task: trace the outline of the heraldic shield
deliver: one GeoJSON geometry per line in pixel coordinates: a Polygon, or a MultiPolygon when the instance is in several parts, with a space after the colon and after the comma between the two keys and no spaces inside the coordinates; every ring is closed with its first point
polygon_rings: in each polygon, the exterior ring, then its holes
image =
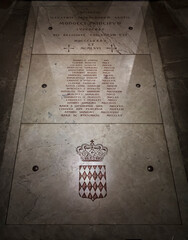
{"type": "Polygon", "coordinates": [[[101,164],[99,165],[93,162],[98,162],[103,160],[104,156],[108,153],[108,149],[101,144],[99,144],[95,145],[93,140],[92,139],[90,145],[88,144],[84,144],[76,148],[77,152],[80,156],[82,161],[85,162],[92,162],[91,164],[87,163],[87,165],[80,165],[79,168],[79,193],[80,197],[85,198],[91,199],[93,201],[100,198],[105,198],[107,195],[107,187],[106,170],[106,166],[101,164]]]}

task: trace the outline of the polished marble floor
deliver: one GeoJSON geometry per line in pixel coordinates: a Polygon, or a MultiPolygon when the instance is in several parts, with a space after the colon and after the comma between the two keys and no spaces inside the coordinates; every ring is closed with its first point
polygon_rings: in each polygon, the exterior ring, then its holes
{"type": "Polygon", "coordinates": [[[78,224],[89,225],[123,225],[124,227],[142,225],[146,227],[162,225],[168,229],[168,225],[181,225],[187,218],[187,211],[184,197],[187,193],[185,184],[186,180],[178,145],[171,109],[152,23],[147,2],[67,2],[33,2],[29,18],[16,90],[9,132],[4,156],[8,163],[15,158],[14,172],[8,204],[8,212],[5,218],[7,225],[19,224],[24,225],[53,224],[74,226],[78,224]]]}

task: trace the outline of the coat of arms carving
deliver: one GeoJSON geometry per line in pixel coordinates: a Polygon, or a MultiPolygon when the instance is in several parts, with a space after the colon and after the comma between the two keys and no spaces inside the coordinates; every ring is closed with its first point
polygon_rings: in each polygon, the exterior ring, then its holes
{"type": "Polygon", "coordinates": [[[91,199],[93,201],[100,198],[105,198],[107,195],[107,189],[106,170],[106,166],[102,164],[98,164],[103,160],[108,151],[107,147],[105,147],[101,144],[97,144],[95,145],[93,139],[92,141],[91,139],[90,144],[83,144],[76,149],[76,150],[84,164],[79,166],[79,193],[80,197],[85,198],[91,199]],[[87,164],[84,163],[87,162],[87,164]]]}

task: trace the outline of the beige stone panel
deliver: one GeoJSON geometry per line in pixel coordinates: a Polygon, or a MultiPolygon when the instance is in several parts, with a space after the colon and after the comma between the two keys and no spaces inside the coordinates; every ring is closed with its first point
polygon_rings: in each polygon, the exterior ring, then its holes
{"type": "Polygon", "coordinates": [[[100,55],[95,56],[91,55],[74,56],[44,55],[34,55],[32,58],[26,95],[23,117],[22,123],[161,123],[161,118],[157,95],[155,80],[153,74],[151,61],[149,55],[115,55],[108,56],[100,55]],[[42,88],[42,84],[47,84],[46,88],[42,88]],[[136,86],[140,83],[140,87],[136,86]]]}
{"type": "Polygon", "coordinates": [[[180,224],[180,219],[177,202],[167,148],[162,125],[158,124],[105,124],[74,124],[69,125],[51,124],[26,124],[22,125],[16,163],[7,224],[180,224]],[[107,194],[105,198],[97,199],[94,201],[79,196],[79,165],[98,165],[102,164],[106,166],[107,194]],[[83,162],[80,158],[76,151],[77,147],[85,143],[89,144],[92,139],[95,144],[101,144],[109,149],[102,162],[83,162]],[[39,165],[39,170],[35,172],[31,171],[34,165],[39,165]],[[153,166],[153,172],[146,171],[149,165],[153,166]]]}
{"type": "Polygon", "coordinates": [[[63,6],[63,2],[59,7],[52,6],[47,7],[43,6],[39,8],[35,37],[34,42],[33,54],[149,54],[146,34],[144,26],[144,22],[141,8],[133,4],[123,2],[120,4],[115,4],[110,2],[90,4],[82,2],[81,4],[73,2],[63,6]]]}

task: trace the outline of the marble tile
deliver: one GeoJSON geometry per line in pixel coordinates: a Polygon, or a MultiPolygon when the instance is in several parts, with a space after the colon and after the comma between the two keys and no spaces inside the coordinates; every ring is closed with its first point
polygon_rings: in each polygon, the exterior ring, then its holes
{"type": "Polygon", "coordinates": [[[125,2],[121,4],[114,4],[111,2],[90,4],[82,2],[78,3],[70,3],[66,5],[46,7],[45,6],[39,7],[39,11],[36,31],[33,52],[33,54],[147,54],[149,53],[141,8],[133,4],[127,3],[125,2]]]}
{"type": "Polygon", "coordinates": [[[188,103],[188,79],[175,79],[177,78],[169,80],[168,79],[168,83],[169,93],[173,109],[173,113],[175,117],[177,126],[178,130],[179,128],[180,133],[187,132],[188,132],[188,120],[187,122],[188,117],[187,104],[185,103],[188,103]]]}
{"type": "Polygon", "coordinates": [[[148,125],[144,124],[86,124],[68,124],[64,125],[58,124],[23,124],[21,130],[16,163],[12,190],[7,224],[180,224],[180,219],[177,202],[165,139],[162,125],[158,124],[152,124],[148,125]],[[106,173],[107,195],[93,201],[87,197],[83,198],[79,196],[79,170],[80,166],[95,166],[102,165],[106,167],[106,173]],[[82,155],[85,160],[89,156],[76,147],[82,146],[82,150],[87,149],[93,157],[88,161],[81,160],[82,155]],[[86,149],[82,144],[90,144],[90,140],[94,140],[94,155],[90,150],[87,145],[86,149]],[[32,169],[34,165],[38,165],[39,170],[35,172],[32,169]],[[151,173],[146,169],[151,165],[154,169],[151,173]],[[101,161],[95,161],[99,155],[104,159],[101,161]],[[104,151],[104,146],[106,153],[104,156],[98,153],[104,151]],[[103,147],[97,148],[97,144],[102,144],[103,147]]]}
{"type": "Polygon", "coordinates": [[[158,94],[162,116],[164,129],[168,147],[169,151],[170,160],[172,168],[176,190],[178,198],[178,203],[179,203],[182,222],[183,224],[188,222],[188,204],[187,206],[188,199],[188,195],[187,180],[183,161],[176,129],[172,112],[172,108],[167,89],[167,85],[163,70],[158,46],[154,29],[153,24],[151,20],[152,16],[151,15],[151,11],[146,8],[143,8],[145,18],[146,28],[151,56],[156,84],[158,90],[158,94]]]}
{"type": "Polygon", "coordinates": [[[179,62],[181,58],[182,62],[183,60],[187,60],[188,50],[188,43],[187,38],[188,40],[188,34],[186,33],[187,34],[174,36],[164,37],[160,38],[159,43],[161,50],[163,54],[163,61],[165,65],[170,64],[168,63],[179,62]],[[172,50],[173,48],[173,52],[172,50]]]}
{"type": "MultiPolygon", "coordinates": [[[[3,239],[59,239],[63,236],[67,239],[123,239],[154,239],[158,240],[165,239],[187,240],[187,230],[186,226],[188,213],[187,202],[187,184],[170,104],[156,39],[149,8],[144,9],[144,25],[141,12],[141,6],[147,6],[146,2],[139,1],[121,2],[90,2],[34,1],[32,5],[25,42],[7,140],[1,175],[0,221],[7,224],[1,226],[0,233],[3,239]],[[118,86],[128,90],[125,96],[121,95],[120,101],[124,101],[128,115],[119,122],[117,116],[108,122],[117,124],[88,124],[99,123],[93,118],[80,124],[56,124],[60,123],[75,123],[69,119],[65,122],[57,117],[62,94],[61,92],[68,71],[69,63],[78,57],[84,59],[93,58],[98,60],[99,71],[105,53],[116,68],[114,72],[118,86]],[[50,19],[52,30],[47,29],[49,24],[44,22],[48,13],[57,15],[61,12],[66,16],[70,13],[77,13],[82,5],[81,9],[99,9],[102,17],[107,16],[109,12],[125,10],[127,16],[133,16],[122,21],[126,34],[126,38],[111,36],[105,44],[91,45],[79,42],[73,46],[69,36],[66,41],[61,42],[62,36],[53,36],[59,28],[58,34],[62,32],[57,19],[50,19]],[[79,183],[85,175],[81,170],[86,167],[86,179],[90,176],[89,170],[90,165],[103,167],[97,167],[97,181],[99,181],[99,174],[102,170],[103,182],[107,184],[105,190],[97,199],[89,199],[88,190],[86,198],[82,198],[84,189],[79,188],[79,183]],[[91,139],[107,147],[108,151],[102,162],[83,162],[75,150],[84,143],[90,144],[91,139]],[[150,124],[153,123],[162,123],[159,110],[157,95],[160,103],[163,124],[150,124]],[[36,15],[39,9],[37,29],[34,36],[36,15]],[[147,166],[154,166],[154,172],[147,172],[147,166]],[[35,165],[39,165],[39,170],[35,172],[31,170],[35,165]],[[122,76],[126,77],[126,85],[122,84],[122,76]],[[23,104],[25,104],[24,113],[21,121],[23,104]],[[139,81],[141,88],[134,88],[139,81]],[[51,114],[53,109],[57,109],[56,113],[51,114]],[[79,51],[80,46],[85,47],[79,51]],[[133,29],[127,30],[132,25],[133,29]],[[45,83],[46,87],[40,88],[45,83]],[[100,51],[96,47],[102,47],[100,51]],[[31,61],[31,49],[33,54],[31,61]]],[[[72,35],[74,28],[66,28],[72,35]]],[[[92,183],[94,188],[95,179],[93,171],[92,183]]],[[[71,36],[72,41],[77,40],[71,36]]]]}
{"type": "MultiPolygon", "coordinates": [[[[12,178],[14,170],[15,158],[17,150],[17,146],[19,139],[20,126],[21,122],[22,115],[25,95],[27,83],[27,79],[29,71],[30,61],[32,52],[33,34],[34,36],[35,24],[36,8],[31,8],[28,20],[28,24],[25,37],[23,49],[21,58],[19,71],[17,79],[16,89],[15,89],[10,121],[9,122],[9,126],[6,138],[6,144],[4,150],[4,154],[2,163],[0,169],[0,211],[0,221],[2,224],[6,222],[7,213],[10,194],[12,182],[12,178]]],[[[12,64],[16,64],[16,60],[12,63],[12,64]]],[[[9,70],[7,67],[7,71],[9,70]]]]}
{"type": "Polygon", "coordinates": [[[188,67],[187,69],[188,64],[188,60],[184,60],[179,62],[174,62],[166,65],[165,67],[164,65],[164,70],[167,77],[167,78],[171,79],[172,78],[188,78],[188,67]]]}
{"type": "Polygon", "coordinates": [[[111,55],[106,56],[102,55],[93,56],[93,55],[65,56],[53,55],[34,55],[32,58],[24,109],[22,122],[25,123],[161,123],[161,117],[158,102],[155,81],[153,75],[151,61],[149,55],[124,55],[118,56],[111,55]]]}

